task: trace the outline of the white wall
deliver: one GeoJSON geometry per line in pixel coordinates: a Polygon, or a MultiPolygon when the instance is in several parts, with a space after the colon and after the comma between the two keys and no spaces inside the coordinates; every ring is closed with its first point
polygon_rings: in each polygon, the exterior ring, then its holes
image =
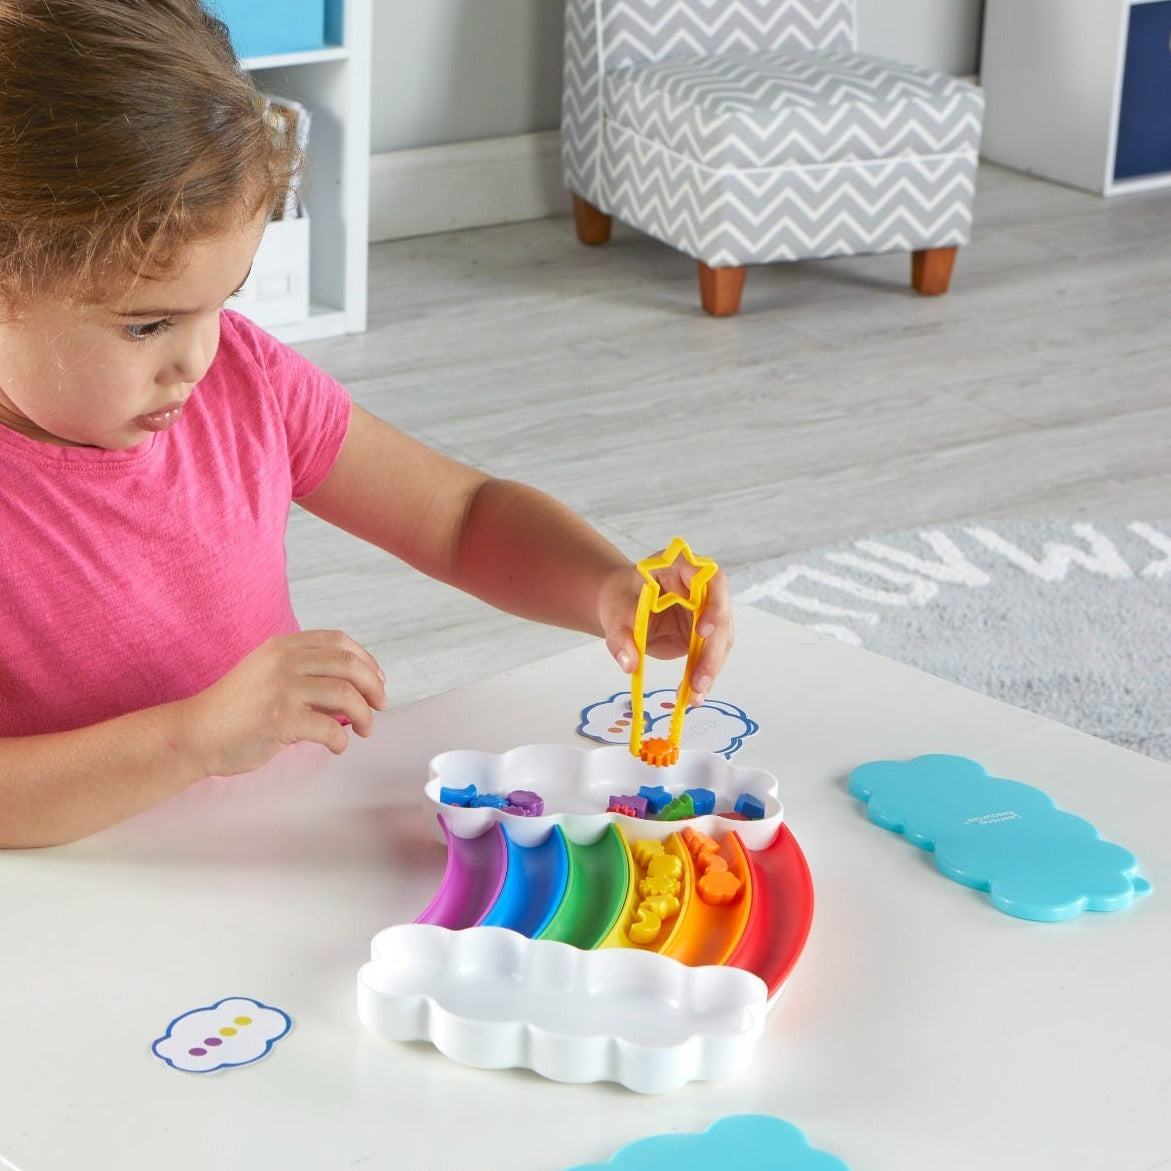
{"type": "Polygon", "coordinates": [[[559,122],[564,0],[374,0],[372,146],[374,153],[514,135],[555,128],[559,122]]]}
{"type": "MultiPolygon", "coordinates": [[[[559,121],[564,0],[374,0],[372,148],[376,153],[554,129],[559,121]]],[[[974,73],[977,67],[981,0],[857,0],[860,43],[865,51],[963,75],[974,73]]]]}
{"type": "Polygon", "coordinates": [[[978,71],[983,0],[857,0],[859,47],[864,51],[903,62],[937,69],[960,76],[970,76],[978,71]]]}
{"type": "MultiPolygon", "coordinates": [[[[373,46],[371,239],[381,239],[561,212],[555,132],[560,120],[563,0],[374,0],[373,46]]],[[[977,72],[982,0],[857,0],[860,48],[868,52],[961,75],[977,72]]]]}

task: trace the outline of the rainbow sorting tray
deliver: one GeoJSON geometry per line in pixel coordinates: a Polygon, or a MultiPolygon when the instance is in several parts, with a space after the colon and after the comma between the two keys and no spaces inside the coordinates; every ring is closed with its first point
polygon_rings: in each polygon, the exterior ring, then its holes
{"type": "Polygon", "coordinates": [[[812,921],[813,886],[803,853],[782,818],[776,778],[763,770],[738,768],[719,755],[689,751],[670,768],[653,768],[619,748],[581,749],[542,745],[502,754],[448,753],[434,759],[425,794],[447,846],[446,868],[437,893],[413,924],[391,927],[376,936],[358,981],[359,1016],[370,1030],[390,1040],[427,1040],[456,1060],[487,1068],[524,1066],[562,1081],[612,1080],[642,1092],[661,1092],[688,1080],[724,1077],[746,1067],[769,1005],[774,1002],[806,942],[812,921]],[[659,782],[673,797],[699,785],[716,792],[716,813],[668,822],[606,812],[606,793],[630,793],[659,782]],[[496,809],[442,805],[439,788],[471,785],[488,794],[523,789],[542,794],[546,812],[537,818],[496,809]],[[765,817],[749,822],[726,815],[736,792],[751,792],[759,798],[765,817]]]}
{"type": "Polygon", "coordinates": [[[504,926],[530,938],[567,943],[579,949],[634,947],[656,952],[690,966],[729,965],[755,973],[766,985],[770,998],[777,994],[804,946],[812,919],[812,884],[805,859],[790,831],[782,825],[771,843],[763,850],[747,851],[737,831],[729,831],[718,843],[718,854],[741,886],[725,903],[704,901],[701,888],[706,876],[686,840],[688,825],[661,842],[663,853],[679,860],[679,909],[648,942],[647,912],[640,889],[648,870],[633,842],[624,829],[610,822],[593,841],[573,841],[560,826],[552,826],[545,841],[531,846],[519,845],[499,822],[477,838],[459,838],[441,818],[448,845],[447,868],[436,896],[415,922],[456,930],[477,926],[504,926]]]}
{"type": "Polygon", "coordinates": [[[813,921],[813,883],[800,848],[784,822],[776,777],[762,769],[737,767],[718,754],[684,750],[675,766],[655,769],[620,747],[584,748],[530,744],[506,753],[448,752],[434,758],[424,793],[448,852],[440,887],[415,923],[390,927],[372,939],[370,960],[358,974],[358,1016],[371,1032],[390,1040],[426,1040],[455,1060],[491,1069],[521,1066],[564,1082],[612,1080],[643,1093],[661,1093],[687,1081],[725,1077],[748,1066],[766,1014],[799,958],[813,921]],[[714,794],[714,812],[672,822],[608,812],[609,795],[637,793],[642,786],[662,787],[670,798],[701,787],[714,794]],[[546,807],[537,817],[490,806],[471,808],[441,802],[440,789],[464,790],[472,784],[477,794],[539,793],[546,807]],[[764,813],[754,821],[735,816],[734,802],[747,793],[764,813]]]}

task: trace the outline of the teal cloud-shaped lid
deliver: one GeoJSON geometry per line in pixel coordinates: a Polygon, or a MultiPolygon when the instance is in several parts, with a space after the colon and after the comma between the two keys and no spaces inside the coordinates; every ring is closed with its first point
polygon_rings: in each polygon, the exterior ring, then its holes
{"type": "Polygon", "coordinates": [[[1044,791],[1018,781],[990,776],[978,762],[961,756],[940,754],[919,756],[909,761],[876,761],[858,767],[850,774],[849,793],[866,803],[870,820],[933,852],[939,870],[954,881],[989,893],[992,904],[1010,915],[1037,921],[1058,921],[1087,911],[1111,911],[1128,907],[1135,897],[1150,893],[1151,885],[1138,874],[1138,859],[1122,846],[1103,840],[1092,823],[1058,808],[1044,791]]]}
{"type": "Polygon", "coordinates": [[[732,1115],[720,1120],[700,1134],[668,1134],[640,1140],[623,1148],[604,1164],[581,1165],[569,1171],[710,1171],[714,1168],[738,1167],[753,1171],[849,1171],[847,1165],[831,1154],[811,1147],[803,1132],[790,1123],[771,1115],[732,1115]]]}

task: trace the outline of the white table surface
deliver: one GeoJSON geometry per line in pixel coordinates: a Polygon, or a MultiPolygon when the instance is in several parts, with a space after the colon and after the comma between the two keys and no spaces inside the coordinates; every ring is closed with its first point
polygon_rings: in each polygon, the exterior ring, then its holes
{"type": "MultiPolygon", "coordinates": [[[[856,1171],[1039,1171],[1147,1171],[1171,1160],[1171,768],[753,610],[739,610],[737,648],[712,695],[741,705],[761,726],[735,759],[778,774],[787,821],[809,860],[817,899],[811,936],[744,1075],[648,1098],[609,1084],[565,1086],[526,1072],[465,1069],[427,1045],[386,1043],[364,1032],[355,1013],[355,976],[380,928],[414,918],[438,889],[446,854],[426,827],[422,793],[431,756],[456,746],[498,751],[529,742],[588,743],[574,734],[580,709],[624,688],[624,677],[595,644],[381,715],[370,741],[356,741],[342,758],[301,748],[247,779],[206,782],[151,812],[70,848],[0,854],[0,1151],[19,1171],[385,1168],[555,1170],[606,1159],[632,1140],[673,1130],[699,1131],[726,1114],[763,1111],[788,1119],[856,1171]],[[1032,783],[1136,853],[1155,893],[1125,910],[1045,925],[1011,918],[937,872],[929,855],[870,823],[844,787],[850,769],[863,762],[935,752],[970,755],[996,774],[1032,783]],[[149,1045],[181,1013],[241,994],[286,1010],[295,1026],[262,1062],[212,1075],[184,1075],[152,1056],[149,1045]]],[[[674,684],[679,667],[653,665],[647,687],[674,684]]]]}

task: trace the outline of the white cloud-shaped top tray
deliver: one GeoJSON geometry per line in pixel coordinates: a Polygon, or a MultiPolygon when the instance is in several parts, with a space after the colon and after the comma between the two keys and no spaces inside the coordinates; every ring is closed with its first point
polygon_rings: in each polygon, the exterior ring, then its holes
{"type": "Polygon", "coordinates": [[[489,1070],[524,1066],[549,1079],[566,1082],[614,1081],[641,1093],[661,1093],[695,1080],[717,1080],[743,1071],[749,1064],[768,1009],[765,983],[749,972],[729,967],[690,967],[656,953],[624,948],[584,951],[559,942],[532,940],[504,928],[478,927],[455,931],[426,924],[405,924],[383,930],[372,941],[372,959],[358,973],[358,1013],[366,1028],[389,1040],[427,1040],[450,1059],[489,1070]]]}
{"type": "Polygon", "coordinates": [[[662,840],[687,824],[707,834],[736,831],[748,850],[765,849],[777,835],[783,816],[776,776],[762,769],[734,765],[722,756],[699,750],[682,750],[678,764],[666,767],[651,766],[634,757],[625,746],[608,746],[592,749],[558,745],[525,745],[499,755],[471,750],[451,750],[432,759],[424,796],[431,807],[445,818],[456,837],[473,838],[487,831],[494,822],[505,822],[510,837],[522,846],[537,845],[559,824],[568,838],[581,843],[596,841],[613,821],[630,837],[662,840]],[[611,795],[636,795],[642,786],[661,786],[677,797],[687,789],[704,788],[714,791],[716,812],[680,821],[659,821],[606,812],[611,795]],[[462,789],[473,783],[479,792],[505,796],[516,789],[535,792],[543,799],[545,813],[536,817],[523,816],[489,807],[464,807],[441,803],[441,788],[462,789]],[[746,822],[723,816],[745,792],[758,799],[764,806],[763,818],[746,822]]]}

